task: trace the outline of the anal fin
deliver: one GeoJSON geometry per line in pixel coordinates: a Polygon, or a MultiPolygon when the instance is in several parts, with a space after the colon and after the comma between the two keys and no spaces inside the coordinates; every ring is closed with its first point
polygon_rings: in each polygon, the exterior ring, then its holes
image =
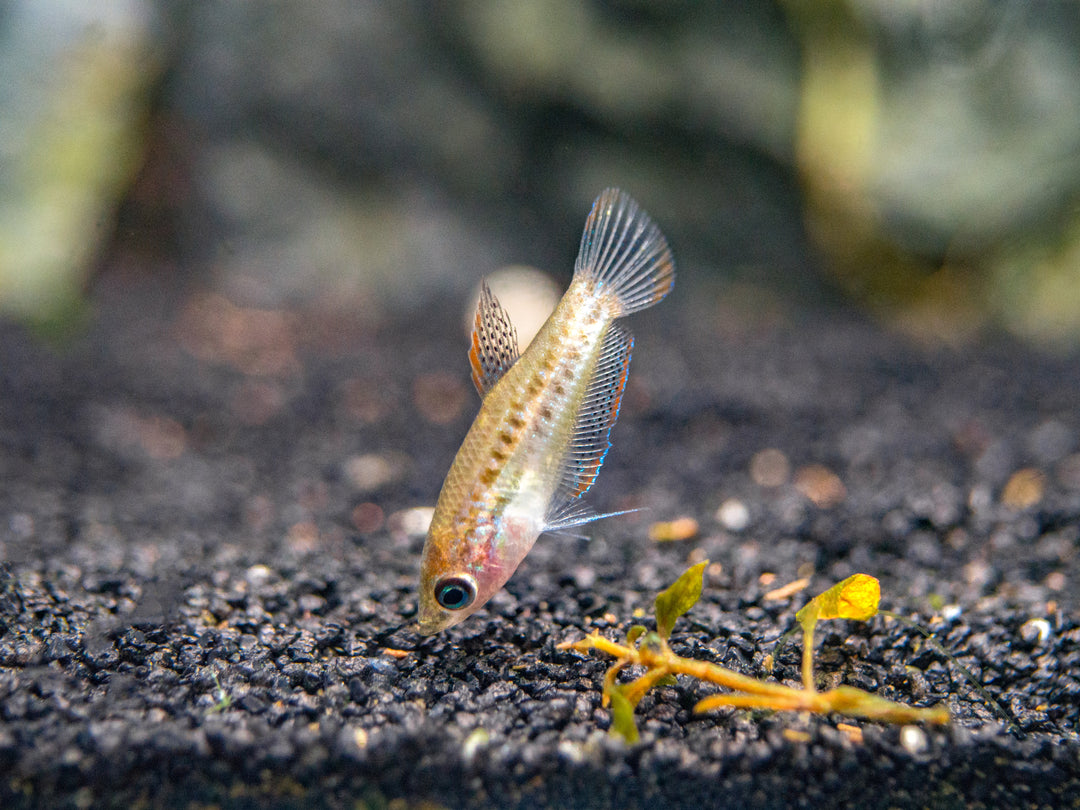
{"type": "Polygon", "coordinates": [[[610,446],[609,436],[618,416],[622,396],[625,388],[633,344],[633,338],[629,331],[613,323],[609,328],[600,349],[596,365],[579,409],[574,430],[561,465],[559,484],[554,501],[556,509],[585,494],[592,486],[610,446]]]}

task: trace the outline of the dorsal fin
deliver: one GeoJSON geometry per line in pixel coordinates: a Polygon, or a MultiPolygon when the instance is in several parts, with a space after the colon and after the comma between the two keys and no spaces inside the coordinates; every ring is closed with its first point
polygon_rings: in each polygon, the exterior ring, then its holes
{"type": "Polygon", "coordinates": [[[561,464],[560,479],[553,502],[554,512],[565,509],[567,502],[584,495],[592,486],[610,446],[609,435],[617,419],[622,395],[625,387],[633,343],[633,338],[629,331],[613,323],[604,338],[592,378],[588,385],[578,413],[574,431],[561,464]]]}
{"type": "Polygon", "coordinates": [[[508,315],[493,294],[485,281],[482,285],[475,318],[469,355],[473,382],[482,398],[516,361],[519,355],[517,335],[508,315]]]}

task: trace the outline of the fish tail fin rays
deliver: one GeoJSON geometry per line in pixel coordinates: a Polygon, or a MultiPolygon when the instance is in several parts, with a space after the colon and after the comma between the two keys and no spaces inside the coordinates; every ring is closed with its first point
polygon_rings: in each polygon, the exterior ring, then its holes
{"type": "Polygon", "coordinates": [[[673,256],[665,238],[658,227],[630,196],[616,188],[608,188],[594,202],[585,227],[575,265],[574,279],[592,286],[597,294],[610,301],[613,317],[623,316],[649,307],[659,302],[670,292],[674,284],[675,270],[673,256]]]}
{"type": "Polygon", "coordinates": [[[579,408],[573,432],[561,462],[560,478],[553,503],[558,507],[584,495],[593,485],[610,447],[609,436],[618,416],[623,392],[625,388],[634,340],[629,331],[613,323],[608,329],[601,346],[594,372],[579,408]]]}

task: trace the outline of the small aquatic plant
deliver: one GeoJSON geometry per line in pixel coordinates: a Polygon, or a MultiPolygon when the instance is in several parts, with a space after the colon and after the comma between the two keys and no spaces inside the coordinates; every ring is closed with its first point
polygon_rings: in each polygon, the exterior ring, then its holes
{"type": "Polygon", "coordinates": [[[632,743],[639,738],[632,712],[652,686],[674,683],[674,675],[685,675],[732,690],[706,697],[694,705],[695,714],[723,707],[830,713],[894,723],[948,723],[950,714],[944,706],[919,708],[891,701],[852,686],[842,686],[819,692],[813,680],[813,630],[819,621],[838,619],[868,620],[877,614],[881,591],[877,578],[856,573],[814,598],[795,615],[803,631],[802,689],[757,679],[709,662],[678,656],[667,643],[676,620],[694,606],[700,597],[706,560],[685,571],[672,585],[657,596],[655,603],[656,631],[637,624],[629,629],[623,643],[612,641],[595,632],[578,641],[562,643],[558,648],[579,651],[598,650],[617,659],[604,676],[602,705],[612,707],[612,731],[632,743]],[[616,683],[620,672],[630,666],[643,666],[646,672],[628,683],[616,683]]]}

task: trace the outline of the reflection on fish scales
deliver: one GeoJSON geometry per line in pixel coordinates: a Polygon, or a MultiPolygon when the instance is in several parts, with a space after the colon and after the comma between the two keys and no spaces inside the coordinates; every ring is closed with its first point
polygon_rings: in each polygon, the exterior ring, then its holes
{"type": "Polygon", "coordinates": [[[485,283],[477,309],[470,353],[473,381],[483,399],[481,408],[454,460],[441,491],[426,540],[421,567],[418,632],[431,635],[458,623],[483,606],[507,581],[542,532],[569,532],[602,516],[585,506],[581,498],[591,487],[604,460],[626,382],[634,338],[614,320],[662,301],[674,285],[674,261],[663,234],[629,196],[616,189],[607,189],[595,200],[585,227],[571,285],[543,327],[520,357],[514,327],[485,283]]]}

